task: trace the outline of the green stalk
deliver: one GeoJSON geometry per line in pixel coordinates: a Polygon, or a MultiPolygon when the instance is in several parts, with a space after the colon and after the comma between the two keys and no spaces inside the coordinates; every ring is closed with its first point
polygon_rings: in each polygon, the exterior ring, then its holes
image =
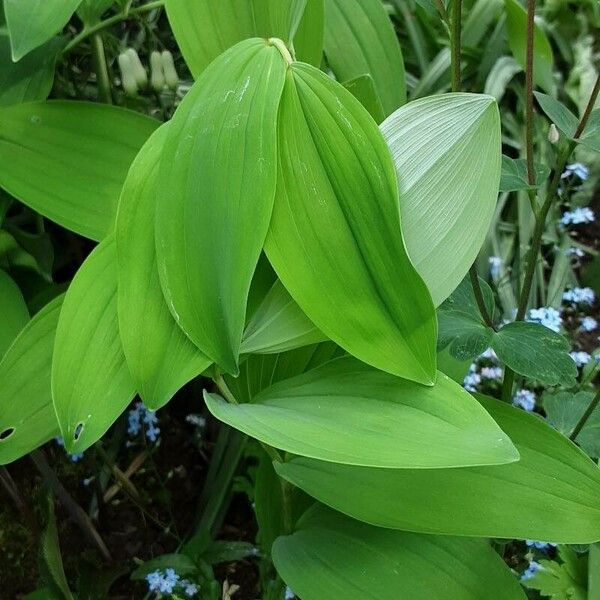
{"type": "Polygon", "coordinates": [[[92,37],[92,48],[94,63],[98,86],[98,95],[101,102],[108,104],[113,104],[110,78],[107,65],[103,41],[101,33],[97,32],[92,37]]]}
{"type": "Polygon", "coordinates": [[[598,391],[588,407],[576,425],[569,437],[571,441],[575,441],[577,437],[585,425],[588,420],[595,410],[600,403],[600,389],[598,391]]]}
{"type": "Polygon", "coordinates": [[[69,53],[83,41],[94,34],[106,28],[123,21],[133,16],[141,14],[164,6],[165,0],[155,0],[141,6],[128,10],[124,11],[97,23],[89,27],[85,28],[66,45],[62,52],[63,55],[69,53]]]}

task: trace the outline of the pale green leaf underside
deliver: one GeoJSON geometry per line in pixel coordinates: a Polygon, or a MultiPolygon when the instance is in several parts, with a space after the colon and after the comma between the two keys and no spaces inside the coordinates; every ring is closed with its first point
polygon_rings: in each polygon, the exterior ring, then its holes
{"type": "Polygon", "coordinates": [[[284,352],[298,347],[305,346],[321,342],[327,339],[306,316],[294,301],[278,279],[268,292],[247,324],[244,333],[241,349],[241,353],[257,353],[268,354],[284,352]]]}
{"type": "Polygon", "coordinates": [[[492,97],[478,94],[457,93],[432,96],[409,103],[392,114],[380,127],[392,154],[397,171],[403,234],[408,252],[417,270],[428,286],[435,305],[439,306],[459,284],[476,258],[489,228],[496,204],[501,168],[500,119],[496,103],[492,97]]]}
{"type": "Polygon", "coordinates": [[[0,269],[0,360],[15,338],[27,323],[30,317],[28,309],[19,287],[6,272],[0,269]]]}
{"type": "Polygon", "coordinates": [[[166,0],[166,9],[170,24],[178,44],[189,68],[195,78],[198,78],[211,62],[224,52],[239,42],[254,37],[276,37],[289,42],[297,31],[298,37],[295,47],[298,59],[318,66],[321,60],[323,41],[323,11],[322,0],[218,0],[197,0],[193,2],[184,2],[180,0],[166,0]],[[301,13],[306,3],[306,16],[298,25],[298,17],[301,13]]]}
{"type": "Polygon", "coordinates": [[[359,102],[339,84],[309,65],[294,63],[289,71],[279,111],[278,146],[279,169],[276,199],[265,250],[281,281],[310,320],[331,339],[361,360],[381,369],[422,383],[431,384],[435,378],[435,316],[429,293],[407,257],[401,234],[397,200],[397,183],[389,152],[373,120],[359,102]]]}
{"type": "Polygon", "coordinates": [[[156,410],[169,401],[182,386],[207,368],[211,361],[202,354],[179,328],[169,311],[161,290],[156,259],[154,225],[159,163],[169,126],[164,125],[151,136],[142,149],[132,165],[124,185],[119,206],[115,234],[118,263],[118,299],[119,329],[128,366],[139,394],[148,407],[156,410]]]}
{"type": "Polygon", "coordinates": [[[371,75],[378,96],[386,116],[406,102],[406,94],[404,64],[399,42],[386,10],[380,0],[325,0],[325,42],[324,47],[328,62],[339,81],[351,80],[366,74],[371,75]]]}
{"type": "Polygon", "coordinates": [[[57,329],[52,367],[52,397],[66,449],[71,453],[81,452],[97,441],[123,411],[135,395],[135,385],[128,370],[119,335],[117,308],[117,262],[114,235],[102,241],[87,258],[75,276],[66,294],[57,329]]]}
{"type": "Polygon", "coordinates": [[[59,430],[52,402],[50,377],[55,334],[63,299],[61,295],[39,311],[25,326],[6,353],[0,363],[0,464],[5,464],[17,459],[41,445],[58,434],[59,430]]]}
{"type": "Polygon", "coordinates": [[[240,43],[223,54],[205,71],[182,102],[170,123],[160,167],[156,227],[157,257],[162,288],[170,310],[179,325],[203,353],[228,372],[237,372],[249,288],[263,246],[272,212],[276,180],[276,115],[285,75],[285,62],[278,49],[259,39],[251,39],[240,43]]]}
{"type": "Polygon", "coordinates": [[[355,518],[380,526],[425,533],[542,540],[563,543],[589,543],[600,539],[600,472],[597,466],[578,448],[538,417],[492,399],[481,397],[480,401],[515,445],[521,456],[520,462],[499,466],[430,470],[393,470],[346,466],[304,458],[297,458],[287,463],[274,465],[279,474],[322,502],[355,518]]]}
{"type": "Polygon", "coordinates": [[[349,357],[337,359],[308,373],[279,383],[257,395],[250,404],[228,404],[218,396],[204,393],[208,408],[220,420],[267,444],[295,454],[343,464],[392,468],[437,468],[480,465],[501,464],[518,460],[518,454],[511,442],[474,398],[448,377],[439,372],[436,385],[432,387],[423,386],[374,369],[349,357]]]}
{"type": "Polygon", "coordinates": [[[10,34],[13,60],[18,61],[30,51],[40,46],[61,30],[67,23],[82,0],[4,0],[4,11],[8,30],[10,34]]]}
{"type": "Polygon", "coordinates": [[[321,505],[315,505],[304,514],[291,535],[279,537],[274,544],[272,554],[277,571],[294,592],[304,600],[321,600],[325,597],[349,600],[380,600],[384,598],[409,598],[415,600],[451,599],[456,600],[480,600],[488,597],[492,589],[494,600],[524,600],[525,596],[517,580],[486,540],[467,538],[432,536],[377,528],[348,518],[321,505]]]}
{"type": "Polygon", "coordinates": [[[159,124],[156,120],[122,108],[85,102],[51,101],[18,105],[0,108],[0,187],[44,216],[71,230],[95,240],[100,240],[113,228],[119,195],[129,167],[142,145],[159,124]]]}

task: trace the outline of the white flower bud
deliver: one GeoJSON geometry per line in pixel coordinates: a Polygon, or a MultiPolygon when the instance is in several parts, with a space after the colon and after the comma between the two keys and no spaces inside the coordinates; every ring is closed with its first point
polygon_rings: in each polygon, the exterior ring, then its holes
{"type": "Polygon", "coordinates": [[[560,134],[555,124],[553,122],[550,126],[548,134],[548,140],[551,144],[555,144],[559,141],[560,137],[560,134]]]}
{"type": "Polygon", "coordinates": [[[179,77],[175,67],[173,57],[170,51],[166,50],[162,52],[162,62],[166,85],[172,90],[176,90],[179,84],[179,77]]]}
{"type": "Polygon", "coordinates": [[[163,63],[161,55],[158,51],[153,51],[150,56],[151,78],[151,85],[152,89],[158,92],[162,91],[165,86],[165,77],[163,67],[163,63]]]}
{"type": "Polygon", "coordinates": [[[145,69],[141,62],[138,54],[135,49],[129,47],[126,51],[131,61],[134,70],[134,74],[136,82],[139,88],[144,88],[147,86],[148,80],[147,74],[145,69]]]}
{"type": "Polygon", "coordinates": [[[138,91],[138,86],[134,74],[134,69],[129,55],[125,52],[118,55],[118,63],[121,77],[122,86],[127,96],[136,96],[138,91]]]}

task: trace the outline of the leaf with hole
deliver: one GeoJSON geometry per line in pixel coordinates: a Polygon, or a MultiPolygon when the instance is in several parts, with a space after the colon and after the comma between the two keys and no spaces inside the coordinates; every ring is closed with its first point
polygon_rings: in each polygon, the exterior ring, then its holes
{"type": "Polygon", "coordinates": [[[128,170],[135,156],[148,137],[159,125],[158,121],[135,112],[112,106],[83,102],[52,101],[0,107],[0,186],[26,205],[62,226],[95,240],[100,240],[113,228],[119,195],[128,170]]]}
{"type": "Polygon", "coordinates": [[[408,253],[417,270],[429,288],[435,305],[440,305],[460,283],[473,263],[484,241],[492,220],[497,199],[501,168],[500,121],[497,104],[491,96],[458,93],[432,96],[411,102],[395,112],[381,125],[381,130],[392,154],[397,173],[402,227],[408,253]]]}
{"type": "Polygon", "coordinates": [[[406,91],[404,63],[400,46],[390,19],[380,0],[356,0],[352,3],[345,0],[325,0],[325,35],[324,48],[328,63],[339,81],[347,81],[367,74],[371,76],[379,100],[383,108],[384,116],[388,115],[406,102],[406,91]]]}
{"type": "Polygon", "coordinates": [[[58,435],[59,429],[52,402],[51,389],[51,367],[56,329],[63,300],[62,295],[51,302],[37,313],[25,326],[16,338],[0,362],[0,453],[0,465],[14,461],[58,435]]]}
{"type": "Polygon", "coordinates": [[[325,589],[327,597],[348,600],[380,600],[384,598],[406,597],[412,600],[428,600],[446,598],[454,600],[478,600],[488,597],[490,590],[494,590],[494,600],[525,600],[525,595],[517,580],[487,540],[468,538],[433,536],[377,528],[346,517],[321,505],[315,505],[304,514],[290,535],[279,537],[273,545],[273,561],[278,572],[289,587],[304,600],[323,600],[325,589]]]}
{"type": "Polygon", "coordinates": [[[168,129],[166,124],[155,132],[146,143],[134,161],[124,184],[118,211],[115,236],[118,265],[118,300],[119,330],[128,367],[139,394],[149,408],[156,410],[168,402],[183,385],[204,371],[211,363],[182,332],[169,311],[160,286],[155,247],[154,225],[160,157],[162,153],[168,129]]]}
{"type": "Polygon", "coordinates": [[[108,429],[131,401],[135,393],[135,385],[128,369],[119,335],[117,308],[117,259],[114,238],[112,234],[101,242],[87,258],[75,276],[66,294],[57,328],[52,365],[52,394],[54,406],[66,448],[69,453],[80,453],[97,441],[108,429]]]}
{"type": "Polygon", "coordinates": [[[269,445],[296,454],[337,463],[388,468],[439,468],[472,465],[502,464],[518,460],[518,454],[510,441],[479,404],[463,388],[440,372],[434,387],[423,386],[374,369],[350,357],[335,360],[305,374],[279,383],[263,391],[246,404],[229,404],[217,395],[205,393],[205,400],[210,411],[220,420],[269,445]]]}
{"type": "Polygon", "coordinates": [[[559,543],[590,543],[600,539],[600,507],[597,500],[600,493],[600,470],[580,449],[537,416],[489,398],[479,397],[482,404],[515,445],[521,457],[517,463],[496,466],[430,470],[382,469],[341,465],[305,458],[297,458],[274,466],[280,475],[322,502],[357,519],[383,527],[434,534],[543,540],[559,543]]]}
{"type": "Polygon", "coordinates": [[[279,112],[278,135],[278,177],[276,199],[265,247],[266,254],[286,289],[313,323],[328,337],[361,360],[388,372],[426,384],[435,381],[435,315],[429,293],[407,256],[401,234],[397,200],[397,183],[389,152],[376,125],[363,106],[342,86],[308,64],[294,63],[289,70],[279,112]]]}

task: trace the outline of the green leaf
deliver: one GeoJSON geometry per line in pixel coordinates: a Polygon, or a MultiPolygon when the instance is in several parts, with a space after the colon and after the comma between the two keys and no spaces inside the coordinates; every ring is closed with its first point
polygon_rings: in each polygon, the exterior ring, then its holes
{"type": "Polygon", "coordinates": [[[600,544],[596,543],[591,546],[589,551],[588,580],[588,588],[589,596],[588,600],[598,600],[600,597],[600,544]]]}
{"type": "Polygon", "coordinates": [[[573,138],[578,126],[579,122],[578,118],[565,106],[553,97],[539,92],[533,92],[536,98],[543,111],[550,120],[565,135],[569,138],[573,138]]]}
{"type": "Polygon", "coordinates": [[[562,385],[568,387],[575,384],[577,373],[577,368],[575,362],[569,355],[570,345],[568,340],[563,336],[538,323],[514,322],[503,326],[493,337],[491,345],[502,362],[519,374],[536,380],[549,386],[562,385]]]}
{"type": "MultiPolygon", "coordinates": [[[[545,395],[543,399],[544,408],[546,413],[548,422],[565,436],[569,437],[594,398],[594,393],[582,391],[575,394],[566,391],[551,395],[545,395]]],[[[577,444],[589,455],[595,457],[600,457],[600,406],[589,417],[576,439],[577,444]]]]}
{"type": "Polygon", "coordinates": [[[17,104],[30,101],[45,100],[49,94],[53,85],[55,64],[58,54],[64,45],[64,41],[58,38],[51,39],[42,46],[33,51],[16,63],[12,62],[10,52],[10,41],[7,35],[0,35],[0,106],[5,105],[17,104]]]}
{"type": "Polygon", "coordinates": [[[484,93],[494,97],[498,103],[503,97],[510,82],[516,74],[520,73],[523,69],[511,56],[501,56],[495,62],[486,79],[484,93]]]}
{"type": "Polygon", "coordinates": [[[205,393],[205,400],[210,411],[216,418],[269,445],[299,455],[344,464],[390,468],[437,468],[473,465],[502,464],[518,460],[518,455],[511,443],[486,412],[462,387],[440,372],[434,387],[423,386],[374,369],[350,357],[335,360],[307,373],[275,385],[258,394],[249,404],[229,404],[217,395],[205,393]]]}
{"type": "Polygon", "coordinates": [[[600,539],[600,470],[582,451],[536,416],[493,399],[481,397],[480,401],[515,445],[521,456],[520,462],[498,466],[427,470],[397,470],[356,467],[300,458],[274,466],[280,475],[322,502],[353,517],[372,524],[391,528],[437,534],[544,540],[561,543],[589,543],[600,539]]]}
{"type": "Polygon", "coordinates": [[[538,189],[546,182],[550,173],[550,169],[544,165],[534,164],[535,176],[535,184],[531,187],[528,182],[526,159],[513,159],[504,155],[502,157],[502,166],[500,184],[500,192],[509,192],[538,189]]]}
{"type": "Polygon", "coordinates": [[[54,406],[66,448],[69,453],[81,452],[97,441],[131,401],[135,393],[135,385],[128,370],[119,335],[117,309],[117,260],[114,239],[111,235],[95,248],[76,274],[66,294],[57,329],[52,367],[52,391],[54,406]]]}
{"type": "Polygon", "coordinates": [[[379,600],[386,598],[404,597],[413,600],[428,600],[446,598],[454,600],[478,600],[489,597],[491,589],[495,600],[524,600],[525,596],[518,582],[499,556],[485,540],[423,535],[377,528],[348,518],[322,506],[316,505],[304,514],[291,535],[278,538],[273,547],[273,558],[277,571],[294,592],[304,600],[321,600],[325,598],[342,598],[346,600],[379,600]]]}
{"type": "Polygon", "coordinates": [[[0,464],[6,464],[19,458],[56,436],[59,431],[51,395],[51,367],[56,329],[63,300],[61,295],[43,308],[28,322],[0,361],[0,436],[0,464]]]}
{"type": "Polygon", "coordinates": [[[411,102],[394,113],[381,126],[381,130],[391,151],[397,170],[402,226],[408,252],[417,270],[426,283],[436,306],[442,303],[457,286],[473,263],[485,239],[495,210],[501,167],[500,121],[497,104],[491,96],[458,93],[432,96],[411,102]]]}
{"type": "Polygon", "coordinates": [[[325,0],[325,35],[324,48],[328,63],[339,81],[347,81],[366,74],[370,74],[386,117],[406,102],[406,92],[404,63],[398,39],[388,15],[380,0],[356,0],[352,3],[345,0],[325,0]]]}
{"type": "Polygon", "coordinates": [[[594,109],[591,114],[581,137],[578,141],[584,146],[593,150],[596,152],[600,152],[600,109],[594,109]]]}
{"type": "Polygon", "coordinates": [[[212,0],[197,0],[193,2],[183,2],[179,0],[166,0],[165,5],[170,24],[180,49],[193,76],[197,79],[211,62],[234,45],[249,38],[258,37],[277,37],[289,44],[292,41],[294,30],[298,28],[299,38],[296,48],[298,59],[319,65],[322,52],[323,22],[321,0],[221,0],[216,3],[212,0]],[[306,3],[305,18],[298,24],[298,14],[306,3]]]}
{"type": "Polygon", "coordinates": [[[257,353],[268,354],[284,352],[299,347],[326,341],[326,337],[321,333],[301,310],[278,279],[270,289],[246,326],[241,347],[241,353],[257,353]]]}
{"type": "Polygon", "coordinates": [[[146,143],[132,165],[122,191],[116,223],[116,242],[118,265],[118,301],[119,329],[127,364],[139,394],[149,408],[155,410],[166,404],[183,385],[204,371],[212,363],[191,342],[180,329],[170,313],[161,290],[156,259],[154,225],[160,160],[168,130],[168,124],[157,130],[146,143]]]}
{"type": "Polygon", "coordinates": [[[540,569],[529,579],[524,582],[527,588],[539,590],[544,597],[549,597],[555,600],[588,600],[587,588],[588,572],[586,559],[577,555],[575,551],[567,546],[560,546],[558,552],[563,563],[547,560],[539,560],[540,569]]]}
{"type": "Polygon", "coordinates": [[[383,370],[430,385],[435,380],[435,315],[429,294],[406,254],[401,234],[398,210],[397,183],[389,152],[373,120],[350,92],[318,70],[305,64],[294,63],[289,70],[279,111],[278,144],[279,170],[275,206],[265,246],[266,254],[285,287],[308,317],[324,334],[358,358],[383,370]]]}
{"type": "Polygon", "coordinates": [[[160,122],[135,112],[111,106],[84,102],[52,101],[39,103],[31,103],[0,108],[0,163],[4,166],[0,172],[0,186],[21,201],[51,220],[84,236],[100,241],[113,227],[119,195],[129,167],[138,151],[160,122]]]}
{"type": "Polygon", "coordinates": [[[283,490],[282,481],[275,473],[271,459],[263,450],[261,452],[257,469],[254,490],[254,506],[258,528],[257,541],[262,554],[268,556],[271,552],[271,548],[275,539],[285,531],[283,500],[283,490]]]}
{"type": "Polygon", "coordinates": [[[178,324],[203,353],[228,372],[236,374],[250,284],[263,246],[272,212],[276,180],[276,115],[285,75],[285,61],[278,49],[262,40],[252,39],[236,45],[212,63],[186,96],[171,121],[161,161],[159,196],[156,221],[157,255],[163,293],[178,324]]]}
{"type": "Polygon", "coordinates": [[[60,32],[67,23],[82,0],[4,0],[4,11],[8,30],[10,35],[13,61],[18,61],[28,53],[46,42],[56,34],[60,32]]]}
{"type": "Polygon", "coordinates": [[[343,83],[344,87],[354,95],[368,111],[376,122],[380,123],[384,120],[385,116],[381,102],[375,88],[373,79],[370,74],[365,74],[350,80],[343,83]]]}
{"type": "MultiPolygon", "coordinates": [[[[517,0],[505,0],[505,6],[507,18],[507,27],[509,47],[516,61],[525,69],[526,63],[527,13],[517,0]]],[[[546,35],[539,25],[535,22],[534,29],[534,83],[549,93],[554,89],[553,68],[553,52],[549,41],[546,35]]]]}
{"type": "Polygon", "coordinates": [[[115,0],[82,0],[77,11],[78,15],[86,26],[90,26],[96,24],[107,10],[113,6],[115,0]]]}
{"type": "Polygon", "coordinates": [[[28,309],[20,289],[7,273],[0,269],[0,315],[2,315],[0,322],[0,360],[18,334],[28,322],[30,317],[28,309]]]}
{"type": "Polygon", "coordinates": [[[147,575],[157,570],[163,570],[170,568],[176,570],[177,574],[183,577],[196,574],[198,572],[198,568],[194,561],[188,555],[172,553],[170,554],[164,554],[146,561],[133,571],[131,575],[131,580],[144,580],[147,575]]]}

